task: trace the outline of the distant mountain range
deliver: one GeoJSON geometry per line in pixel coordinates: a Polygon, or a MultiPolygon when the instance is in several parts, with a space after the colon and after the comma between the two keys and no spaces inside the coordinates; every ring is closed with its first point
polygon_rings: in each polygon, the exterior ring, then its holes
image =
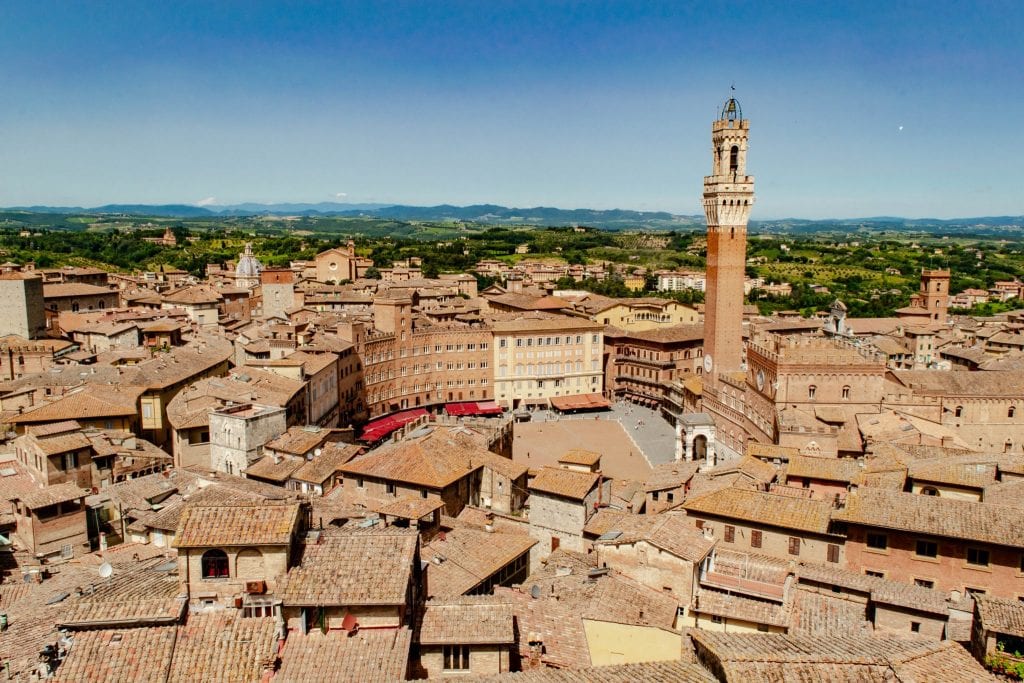
{"type": "MultiPolygon", "coordinates": [[[[58,214],[104,214],[184,218],[206,218],[260,216],[303,216],[358,217],[405,221],[463,221],[483,224],[552,226],[583,225],[613,230],[638,229],[685,229],[704,226],[704,216],[628,210],[563,209],[549,207],[515,208],[489,204],[462,206],[447,205],[417,206],[367,203],[361,204],[323,202],[319,203],[240,204],[200,206],[184,204],[149,205],[141,204],[110,204],[91,208],[79,207],[35,206],[12,207],[0,210],[58,214]]],[[[977,217],[954,219],[909,218],[880,216],[863,218],[811,220],[805,219],[787,219],[751,221],[751,229],[787,232],[813,232],[827,230],[885,229],[965,232],[979,228],[1001,232],[1020,232],[1024,227],[1024,216],[977,217]]]]}

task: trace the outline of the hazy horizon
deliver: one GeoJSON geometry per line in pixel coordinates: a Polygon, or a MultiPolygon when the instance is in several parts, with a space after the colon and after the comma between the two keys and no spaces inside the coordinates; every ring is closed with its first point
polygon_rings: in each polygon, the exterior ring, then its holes
{"type": "Polygon", "coordinates": [[[405,2],[277,3],[187,2],[122,5],[7,2],[0,30],[0,206],[98,206],[106,204],[375,203],[425,206],[485,204],[637,210],[699,216],[702,178],[710,169],[710,125],[732,85],[752,128],[748,168],[757,180],[753,219],[896,216],[947,219],[1021,214],[1023,136],[1003,133],[1024,103],[1024,45],[1018,37],[1024,18],[1024,3],[876,2],[711,5],[673,2],[405,2]]]}

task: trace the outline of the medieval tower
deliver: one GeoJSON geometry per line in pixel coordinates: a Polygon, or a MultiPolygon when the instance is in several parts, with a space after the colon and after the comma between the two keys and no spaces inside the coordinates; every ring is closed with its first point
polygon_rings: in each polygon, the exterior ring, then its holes
{"type": "Polygon", "coordinates": [[[707,222],[707,265],[706,274],[704,368],[712,383],[720,374],[741,371],[743,350],[742,330],[747,222],[754,199],[753,189],[754,177],[746,175],[746,157],[748,145],[749,121],[743,118],[739,103],[731,97],[724,105],[717,120],[712,123],[713,162],[712,174],[704,178],[703,204],[707,222]]]}

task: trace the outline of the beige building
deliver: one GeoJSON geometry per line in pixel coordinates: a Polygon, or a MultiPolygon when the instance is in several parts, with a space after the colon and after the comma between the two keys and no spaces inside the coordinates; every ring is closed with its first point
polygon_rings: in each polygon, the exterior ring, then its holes
{"type": "Polygon", "coordinates": [[[514,409],[531,405],[549,405],[550,398],[603,393],[603,325],[578,318],[534,314],[513,320],[502,320],[493,322],[493,336],[495,399],[501,406],[514,409]]]}
{"type": "Polygon", "coordinates": [[[469,675],[478,676],[496,675],[510,671],[510,655],[515,643],[515,630],[511,604],[488,596],[461,598],[444,602],[428,602],[424,609],[419,635],[421,672],[430,678],[453,677],[469,675]]]}
{"type": "Polygon", "coordinates": [[[594,311],[591,315],[593,321],[609,325],[631,332],[637,332],[665,328],[683,324],[695,324],[701,319],[695,308],[670,299],[646,297],[642,298],[614,299],[601,310],[594,311]]]}
{"type": "Polygon", "coordinates": [[[203,606],[212,606],[246,594],[274,593],[278,579],[286,574],[292,563],[292,554],[298,538],[304,533],[306,520],[302,505],[298,503],[275,503],[264,501],[259,504],[237,505],[191,505],[182,511],[173,545],[178,551],[178,574],[193,603],[203,606]]]}

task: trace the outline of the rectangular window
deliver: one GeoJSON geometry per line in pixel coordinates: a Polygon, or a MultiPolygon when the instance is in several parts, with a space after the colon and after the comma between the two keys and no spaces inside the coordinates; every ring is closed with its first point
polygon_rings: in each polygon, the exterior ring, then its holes
{"type": "Polygon", "coordinates": [[[883,550],[887,549],[887,536],[883,534],[868,533],[866,539],[866,544],[868,548],[879,550],[883,550]]]}
{"type": "Polygon", "coordinates": [[[869,570],[865,570],[864,575],[876,578],[884,578],[885,574],[881,571],[869,570]]]}
{"type": "Polygon", "coordinates": [[[965,592],[969,597],[973,597],[975,595],[986,595],[986,590],[982,589],[970,587],[965,587],[965,592]]]}
{"type": "Polygon", "coordinates": [[[840,547],[835,544],[829,544],[827,547],[827,558],[828,562],[835,563],[839,563],[840,547]]]}
{"type": "Polygon", "coordinates": [[[916,622],[912,621],[910,625],[911,632],[918,633],[920,632],[920,626],[921,626],[920,622],[916,622]]]}
{"type": "Polygon", "coordinates": [[[724,541],[730,543],[734,542],[735,534],[735,527],[731,525],[726,525],[724,529],[724,541]]]}
{"type": "Polygon", "coordinates": [[[989,566],[989,551],[984,549],[974,548],[967,548],[967,563],[976,566],[989,566]]]}
{"type": "Polygon", "coordinates": [[[712,623],[718,624],[722,623],[723,620],[721,616],[717,615],[712,615],[711,618],[712,623]]]}
{"type": "Polygon", "coordinates": [[[916,578],[918,579],[914,579],[914,584],[917,586],[930,589],[934,588],[934,580],[922,579],[916,578]]]}
{"type": "Polygon", "coordinates": [[[937,543],[932,541],[918,540],[916,544],[915,554],[920,557],[937,558],[937,543]]]}
{"type": "Polygon", "coordinates": [[[799,555],[800,551],[800,537],[789,537],[788,550],[790,555],[799,555]]]}
{"type": "Polygon", "coordinates": [[[469,647],[464,645],[445,645],[443,648],[443,668],[447,671],[465,671],[470,669],[470,656],[469,647]]]}
{"type": "Polygon", "coordinates": [[[750,544],[752,548],[761,548],[763,540],[762,537],[762,532],[759,530],[752,530],[750,537],[750,544]]]}
{"type": "Polygon", "coordinates": [[[386,485],[386,493],[389,495],[395,495],[396,491],[396,484],[389,482],[386,485]]]}

